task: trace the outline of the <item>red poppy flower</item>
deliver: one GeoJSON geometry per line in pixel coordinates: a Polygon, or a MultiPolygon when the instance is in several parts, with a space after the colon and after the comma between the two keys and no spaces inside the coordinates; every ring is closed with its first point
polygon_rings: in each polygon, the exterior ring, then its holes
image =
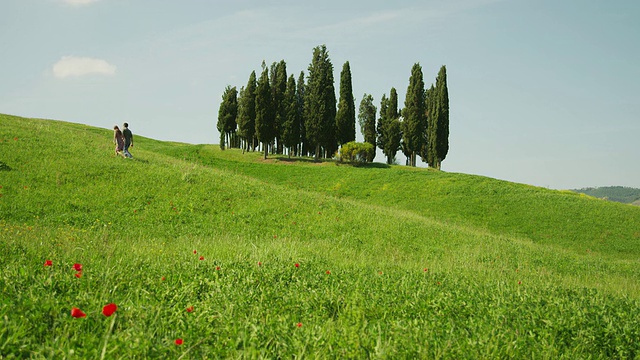
{"type": "Polygon", "coordinates": [[[107,317],[111,316],[117,309],[117,305],[115,303],[111,303],[106,305],[105,305],[102,310],[103,315],[107,317]]]}
{"type": "Polygon", "coordinates": [[[274,235],[273,237],[274,239],[277,238],[277,235],[274,235]]]}
{"type": "Polygon", "coordinates": [[[175,344],[179,346],[183,344],[183,339],[179,338],[175,340],[175,344]]]}
{"type": "Polygon", "coordinates": [[[161,281],[165,281],[166,280],[165,276],[162,276],[161,279],[161,281]]]}
{"type": "Polygon", "coordinates": [[[80,278],[82,276],[82,272],[78,271],[80,272],[78,272],[75,274],[73,275],[77,278],[80,278]]]}
{"type": "Polygon", "coordinates": [[[73,269],[77,271],[82,271],[82,265],[78,263],[76,263],[73,265],[73,269]]]}
{"type": "Polygon", "coordinates": [[[204,260],[204,256],[200,256],[199,259],[200,260],[204,260]]]}
{"type": "Polygon", "coordinates": [[[326,274],[329,274],[327,275],[331,274],[330,270],[328,270],[327,269],[326,274]]]}
{"type": "Polygon", "coordinates": [[[45,267],[50,266],[52,266],[53,265],[51,260],[46,260],[44,264],[45,267]]]}
{"type": "Polygon", "coordinates": [[[193,250],[193,254],[197,254],[197,250],[193,250]]]}
{"type": "Polygon", "coordinates": [[[299,322],[295,325],[299,328],[301,328],[303,324],[300,322],[299,322]]]}
{"type": "Polygon", "coordinates": [[[18,137],[14,137],[14,141],[18,141],[18,137]]]}
{"type": "Polygon", "coordinates": [[[258,262],[258,266],[262,266],[262,263],[260,262],[258,262]]]}
{"type": "Polygon", "coordinates": [[[193,312],[194,308],[193,306],[189,306],[191,307],[187,307],[186,310],[189,314],[190,313],[193,312]]]}
{"type": "Polygon", "coordinates": [[[71,312],[71,316],[75,318],[79,318],[86,317],[86,315],[83,311],[78,308],[74,307],[72,307],[71,312]]]}
{"type": "Polygon", "coordinates": [[[424,272],[428,272],[428,268],[424,268],[424,272]]]}
{"type": "Polygon", "coordinates": [[[295,263],[294,266],[297,268],[299,268],[300,264],[299,266],[299,263],[295,263]]]}
{"type": "Polygon", "coordinates": [[[518,281],[518,284],[521,285],[523,283],[520,281],[518,281]]]}
{"type": "Polygon", "coordinates": [[[219,271],[221,269],[220,266],[216,266],[216,270],[219,271]]]}

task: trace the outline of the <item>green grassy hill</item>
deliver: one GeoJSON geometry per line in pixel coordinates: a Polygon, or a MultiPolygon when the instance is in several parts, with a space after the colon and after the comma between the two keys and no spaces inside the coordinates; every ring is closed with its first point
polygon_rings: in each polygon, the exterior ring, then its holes
{"type": "Polygon", "coordinates": [[[393,166],[355,167],[282,158],[261,160],[260,155],[232,150],[221,151],[215,146],[160,142],[135,135],[134,161],[113,156],[112,131],[70,123],[0,115],[0,322],[0,356],[113,358],[126,357],[340,357],[412,358],[577,357],[638,357],[640,346],[640,209],[569,192],[560,192],[475,176],[393,166]],[[115,315],[106,318],[100,311],[108,302],[119,305],[115,315]],[[70,316],[71,307],[80,307],[87,315],[84,319],[70,316]],[[71,269],[74,263],[82,263],[82,272],[71,269]]]}

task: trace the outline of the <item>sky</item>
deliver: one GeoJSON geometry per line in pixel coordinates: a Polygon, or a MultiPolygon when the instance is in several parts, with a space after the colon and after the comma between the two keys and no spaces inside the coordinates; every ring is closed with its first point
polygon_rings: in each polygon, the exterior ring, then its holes
{"type": "MultiPolygon", "coordinates": [[[[612,186],[640,187],[640,0],[397,0],[336,1],[266,0],[0,0],[0,113],[73,122],[109,129],[126,121],[135,134],[156,139],[197,144],[218,144],[217,113],[225,86],[245,87],[252,70],[259,74],[263,60],[268,64],[285,59],[288,74],[307,73],[314,47],[325,44],[334,67],[337,93],[342,65],[349,60],[357,109],[364,94],[371,94],[378,109],[382,95],[396,87],[402,109],[413,63],[421,64],[426,86],[432,85],[441,66],[446,65],[450,105],[450,150],[442,165],[443,171],[474,174],[554,189],[612,186]]],[[[385,162],[378,148],[376,161],[385,162]]],[[[399,151],[398,161],[404,164],[399,151]]]]}

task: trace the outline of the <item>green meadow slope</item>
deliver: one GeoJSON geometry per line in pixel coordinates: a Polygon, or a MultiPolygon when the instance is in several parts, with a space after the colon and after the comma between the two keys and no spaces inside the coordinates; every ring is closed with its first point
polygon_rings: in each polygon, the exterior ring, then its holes
{"type": "Polygon", "coordinates": [[[212,145],[192,145],[157,141],[136,135],[133,160],[114,157],[110,131],[71,123],[0,115],[0,312],[0,357],[204,357],[396,357],[457,358],[498,357],[635,357],[640,355],[640,302],[640,208],[602,201],[570,192],[560,192],[475,176],[383,165],[359,167],[281,158],[261,160],[259,154],[219,149],[212,145]],[[119,305],[115,316],[106,318],[99,310],[110,301],[119,305]],[[75,319],[68,314],[73,306],[87,311],[87,318],[75,319]],[[75,262],[84,265],[79,279],[70,268],[75,262]],[[184,339],[184,345],[175,345],[176,338],[184,339]],[[183,310],[194,305],[193,313],[183,310]]]}

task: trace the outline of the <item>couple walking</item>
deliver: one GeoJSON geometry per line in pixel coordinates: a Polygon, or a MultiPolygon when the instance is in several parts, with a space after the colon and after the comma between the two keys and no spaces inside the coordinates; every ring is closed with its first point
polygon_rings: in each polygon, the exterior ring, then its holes
{"type": "Polygon", "coordinates": [[[120,155],[126,158],[134,158],[129,152],[129,147],[133,147],[133,137],[132,133],[128,128],[128,123],[125,122],[123,125],[124,129],[121,131],[118,126],[114,126],[114,143],[116,144],[115,153],[116,155],[120,155]]]}

